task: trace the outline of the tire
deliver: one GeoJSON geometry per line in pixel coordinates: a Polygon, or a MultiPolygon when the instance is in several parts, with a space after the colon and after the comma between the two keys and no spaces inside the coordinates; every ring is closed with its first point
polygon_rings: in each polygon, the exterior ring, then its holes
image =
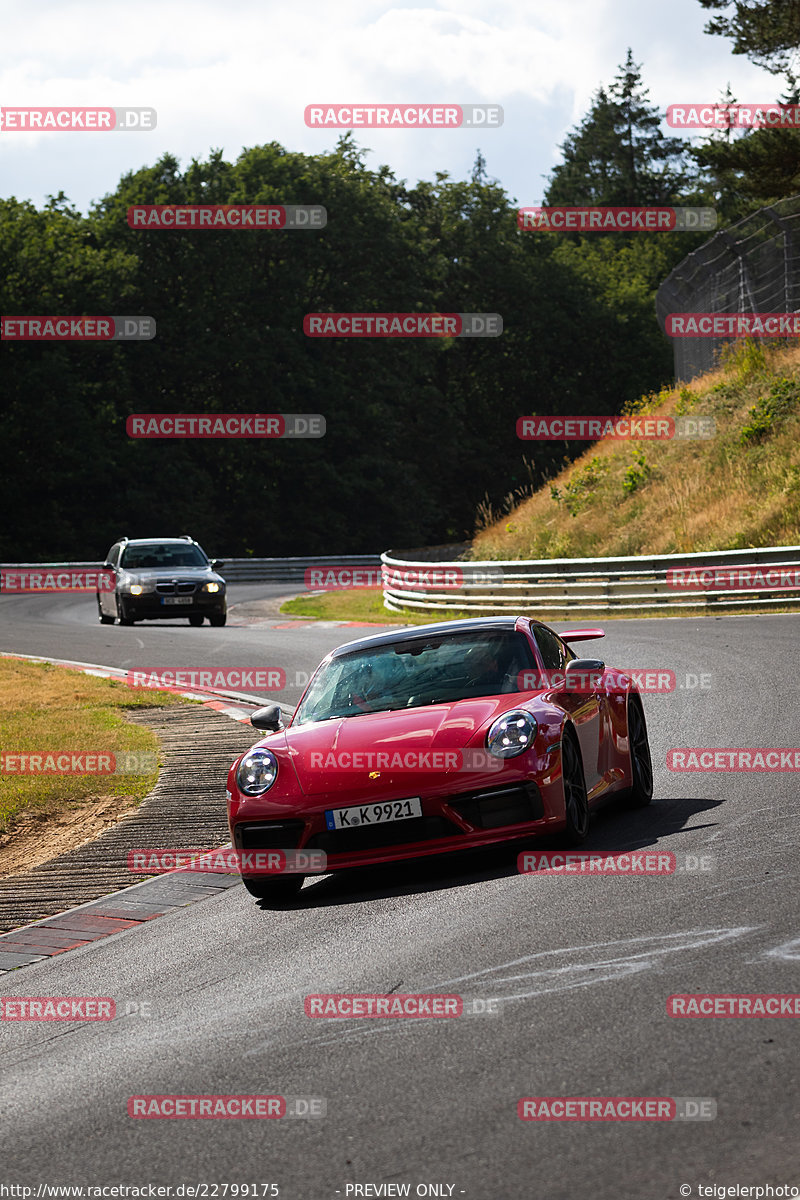
{"type": "Polygon", "coordinates": [[[227,613],[215,614],[209,617],[209,622],[212,627],[222,627],[226,625],[227,613]]]}
{"type": "Polygon", "coordinates": [[[114,617],[104,614],[100,605],[99,595],[97,599],[99,622],[104,625],[114,624],[114,617]]]}
{"type": "Polygon", "coordinates": [[[242,876],[242,882],[251,896],[278,904],[288,903],[299,895],[305,876],[292,874],[283,876],[279,878],[266,878],[262,876],[242,876]]]}
{"type": "Polygon", "coordinates": [[[116,602],[118,620],[120,626],[132,626],[134,623],[134,619],[127,615],[127,610],[118,596],[116,602]]]}
{"type": "Polygon", "coordinates": [[[191,614],[188,618],[189,622],[191,626],[196,627],[202,626],[204,618],[203,618],[202,614],[191,614]]]}
{"type": "Polygon", "coordinates": [[[628,730],[629,750],[631,761],[632,787],[625,793],[625,800],[628,807],[637,808],[648,806],[653,798],[653,773],[651,756],[644,712],[640,700],[632,697],[629,702],[628,713],[628,730]]]}
{"type": "Polygon", "coordinates": [[[584,774],[580,753],[575,736],[565,729],[562,739],[561,759],[564,788],[566,823],[561,838],[565,845],[577,846],[585,840],[589,828],[590,814],[584,774]]]}

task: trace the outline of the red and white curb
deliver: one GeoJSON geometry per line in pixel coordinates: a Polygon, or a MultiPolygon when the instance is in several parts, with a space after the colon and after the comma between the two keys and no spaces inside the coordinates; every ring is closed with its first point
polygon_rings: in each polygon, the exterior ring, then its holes
{"type": "MultiPolygon", "coordinates": [[[[85,903],[62,913],[0,935],[0,975],[139,926],[176,909],[220,893],[241,883],[238,874],[210,870],[202,873],[180,868],[133,885],[103,898],[85,903]]],[[[247,723],[254,708],[275,702],[267,698],[209,690],[192,691],[167,686],[157,689],[201,701],[203,706],[242,723],[247,723]],[[241,701],[233,705],[227,697],[241,701]]],[[[126,679],[128,672],[119,668],[42,656],[34,656],[0,652],[0,658],[53,664],[94,676],[113,680],[126,679]]],[[[291,709],[281,706],[285,712],[291,713],[291,709]]]]}
{"type": "MultiPolygon", "coordinates": [[[[172,693],[190,699],[200,701],[205,706],[242,723],[248,723],[253,709],[262,706],[277,702],[270,698],[226,691],[218,689],[197,689],[189,690],[167,685],[159,685],[157,690],[172,693]],[[249,704],[250,708],[241,707],[241,704],[249,704]],[[239,701],[239,704],[231,704],[231,700],[239,701]]],[[[21,655],[8,652],[0,652],[0,658],[46,663],[73,669],[88,675],[120,681],[126,681],[129,673],[127,669],[117,668],[71,660],[67,660],[46,656],[21,655]]],[[[287,706],[281,705],[282,711],[289,713],[294,711],[287,706]]]]}

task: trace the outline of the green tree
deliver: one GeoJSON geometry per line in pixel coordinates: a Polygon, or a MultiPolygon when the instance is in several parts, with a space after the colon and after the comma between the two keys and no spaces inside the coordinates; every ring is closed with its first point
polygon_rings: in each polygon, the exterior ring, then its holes
{"type": "Polygon", "coordinates": [[[800,44],[800,6],[796,0],[699,0],[701,6],[718,14],[709,21],[705,28],[706,33],[728,37],[733,40],[733,54],[745,55],[758,65],[775,74],[786,74],[796,69],[798,48],[800,44]]]}
{"type": "Polygon", "coordinates": [[[519,231],[514,203],[482,167],[466,182],[444,174],[409,187],[384,166],[371,171],[350,134],[329,153],[307,156],[273,143],[247,148],[232,162],[217,151],[183,169],[172,154],[125,177],[83,218],[59,195],[40,211],[11,199],[0,204],[0,310],[7,314],[141,313],[156,317],[158,333],[154,341],[123,344],[8,343],[3,410],[4,470],[0,478],[0,505],[17,517],[0,532],[0,557],[95,559],[120,535],[191,532],[213,553],[274,555],[378,550],[469,539],[483,494],[496,505],[533,475],[544,478],[563,457],[563,445],[520,443],[515,420],[529,411],[607,413],[664,378],[663,339],[643,300],[649,282],[626,262],[618,284],[610,258],[600,288],[596,273],[551,237],[519,231]],[[327,227],[316,233],[138,230],[126,224],[130,205],[197,202],[324,203],[327,227]],[[125,417],[139,413],[322,412],[328,433],[320,440],[135,440],[126,436],[125,417]],[[303,316],[310,311],[498,312],[505,328],[499,338],[311,339],[303,333],[303,316]]]}
{"type": "Polygon", "coordinates": [[[665,136],[660,128],[662,117],[657,108],[649,103],[648,92],[643,86],[640,64],[635,64],[631,49],[609,89],[599,87],[588,113],[562,144],[563,160],[552,172],[545,199],[547,205],[575,204],[582,205],[652,205],[676,203],[686,196],[686,189],[695,182],[688,155],[689,145],[683,139],[665,136]]]}

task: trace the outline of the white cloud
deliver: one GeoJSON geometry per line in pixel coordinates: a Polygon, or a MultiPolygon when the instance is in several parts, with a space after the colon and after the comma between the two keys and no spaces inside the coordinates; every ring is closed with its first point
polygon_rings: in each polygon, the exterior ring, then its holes
{"type": "Polygon", "coordinates": [[[541,196],[542,177],[558,159],[558,143],[583,116],[598,85],[611,81],[630,44],[655,104],[716,98],[729,80],[740,99],[774,100],[782,84],[741,57],[733,58],[728,41],[702,33],[708,15],[695,0],[652,6],[637,0],[497,0],[443,0],[428,4],[348,0],[335,6],[315,0],[301,6],[256,0],[141,0],[134,6],[109,5],[105,0],[39,0],[36,5],[6,11],[0,55],[0,96],[4,105],[143,105],[158,109],[158,129],[152,134],[0,134],[0,160],[5,192],[40,199],[63,188],[80,206],[114,188],[121,170],[136,169],[169,149],[185,162],[221,145],[231,159],[244,147],[276,139],[290,149],[313,153],[333,146],[338,132],[308,130],[302,121],[305,105],[317,102],[436,101],[501,103],[506,113],[502,130],[422,132],[360,131],[357,140],[372,148],[371,164],[387,162],[402,179],[431,178],[438,168],[466,176],[479,144],[488,161],[488,171],[527,204],[541,196]]]}

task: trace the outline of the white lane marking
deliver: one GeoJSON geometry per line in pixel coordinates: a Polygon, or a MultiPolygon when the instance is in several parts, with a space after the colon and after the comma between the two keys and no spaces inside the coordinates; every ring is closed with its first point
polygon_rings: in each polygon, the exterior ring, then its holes
{"type": "MultiPolygon", "coordinates": [[[[760,926],[744,926],[724,929],[691,930],[680,933],[637,937],[540,952],[475,972],[411,989],[412,991],[438,994],[449,991],[454,984],[470,980],[479,980],[486,985],[487,995],[506,1001],[524,1000],[623,979],[658,966],[666,955],[703,948],[742,937],[757,930],[760,926]],[[570,964],[547,966],[533,971],[504,975],[497,973],[538,960],[582,952],[589,955],[616,947],[622,948],[642,946],[642,951],[570,964]],[[513,985],[532,981],[534,986],[521,990],[513,990],[513,985]]],[[[326,1028],[318,1037],[305,1037],[302,1044],[327,1044],[396,1032],[427,1020],[427,1018],[406,1018],[395,1021],[387,1020],[375,1026],[366,1018],[323,1018],[326,1028]]]]}
{"type": "Polygon", "coordinates": [[[800,959],[800,937],[797,937],[776,947],[769,951],[765,952],[765,957],[775,957],[791,961],[796,961],[800,959]]]}
{"type": "MultiPolygon", "coordinates": [[[[592,968],[613,963],[629,963],[639,960],[649,960],[654,956],[699,948],[744,935],[755,930],[755,925],[725,929],[692,930],[671,934],[644,936],[538,952],[506,963],[442,981],[436,986],[444,986],[494,975],[500,971],[530,963],[535,960],[554,956],[643,945],[642,952],[624,955],[618,958],[602,959],[592,964],[592,968]]],[[[519,980],[537,972],[506,976],[506,980],[519,980]]],[[[550,968],[547,973],[556,970],[572,970],[587,964],[577,964],[564,968],[550,968]]]]}

